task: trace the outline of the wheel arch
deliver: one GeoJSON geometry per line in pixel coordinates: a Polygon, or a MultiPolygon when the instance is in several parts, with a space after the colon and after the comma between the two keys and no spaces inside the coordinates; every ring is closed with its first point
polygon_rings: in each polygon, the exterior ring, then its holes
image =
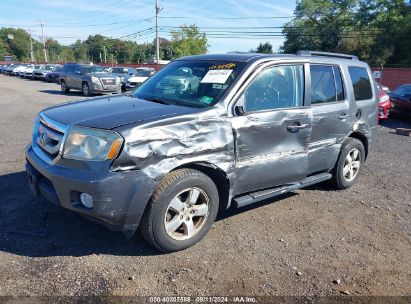
{"type": "Polygon", "coordinates": [[[368,139],[366,135],[361,132],[360,132],[357,131],[350,134],[349,137],[354,138],[355,138],[361,141],[364,147],[365,153],[365,158],[366,160],[368,156],[369,146],[368,139]]]}
{"type": "Polygon", "coordinates": [[[170,172],[180,169],[185,168],[197,170],[203,173],[209,177],[215,184],[218,190],[219,198],[220,200],[219,205],[220,211],[229,208],[230,204],[229,200],[230,196],[230,181],[225,171],[219,167],[211,163],[207,162],[193,162],[191,163],[187,163],[182,165],[175,168],[170,172]]]}

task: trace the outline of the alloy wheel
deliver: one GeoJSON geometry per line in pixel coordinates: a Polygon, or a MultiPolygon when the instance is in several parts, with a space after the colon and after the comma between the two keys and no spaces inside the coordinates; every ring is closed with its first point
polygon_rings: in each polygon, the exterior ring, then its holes
{"type": "Polygon", "coordinates": [[[209,197],[204,191],[196,187],[191,187],[182,191],[173,198],[168,205],[164,220],[165,230],[170,237],[176,240],[183,240],[190,239],[200,231],[206,222],[209,214],[209,197]]]}
{"type": "Polygon", "coordinates": [[[343,176],[346,181],[351,181],[355,179],[355,178],[358,174],[361,164],[361,159],[360,150],[356,148],[350,150],[346,157],[343,168],[343,176]]]}

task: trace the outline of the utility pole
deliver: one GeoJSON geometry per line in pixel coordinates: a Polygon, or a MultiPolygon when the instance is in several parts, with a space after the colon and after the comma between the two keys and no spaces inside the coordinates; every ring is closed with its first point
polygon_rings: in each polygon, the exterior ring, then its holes
{"type": "Polygon", "coordinates": [[[156,0],[155,11],[156,11],[155,18],[156,40],[156,63],[159,64],[160,57],[159,40],[158,23],[158,15],[162,9],[158,4],[158,0],[156,0]]]}
{"type": "Polygon", "coordinates": [[[30,46],[30,58],[31,62],[34,62],[35,61],[34,58],[33,45],[31,32],[31,28],[29,26],[29,34],[30,42],[29,40],[30,46]]]}
{"type": "Polygon", "coordinates": [[[104,62],[107,63],[107,58],[106,49],[105,45],[103,45],[104,55],[104,62]]]}
{"type": "Polygon", "coordinates": [[[44,25],[43,20],[41,20],[41,24],[42,38],[43,47],[44,55],[45,63],[49,62],[48,61],[47,58],[47,54],[45,42],[44,37],[44,29],[43,31],[44,25]]]}

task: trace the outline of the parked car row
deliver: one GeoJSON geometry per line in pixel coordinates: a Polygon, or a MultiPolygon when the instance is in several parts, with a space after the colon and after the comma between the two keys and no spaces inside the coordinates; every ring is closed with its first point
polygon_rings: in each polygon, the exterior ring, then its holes
{"type": "Polygon", "coordinates": [[[62,92],[67,93],[71,90],[79,90],[86,96],[101,93],[115,93],[128,90],[132,90],[140,85],[156,72],[155,69],[148,67],[133,68],[129,67],[114,67],[106,68],[101,66],[90,64],[67,63],[63,65],[53,64],[17,64],[14,63],[0,66],[0,72],[12,76],[18,76],[29,79],[42,80],[49,82],[60,83],[62,92]]]}

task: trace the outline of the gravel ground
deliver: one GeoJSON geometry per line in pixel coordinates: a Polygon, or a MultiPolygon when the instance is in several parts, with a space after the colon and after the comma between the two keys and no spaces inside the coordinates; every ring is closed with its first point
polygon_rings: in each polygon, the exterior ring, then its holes
{"type": "Polygon", "coordinates": [[[379,127],[378,140],[367,162],[357,185],[346,191],[335,191],[325,183],[247,208],[227,211],[222,215],[202,242],[184,251],[171,254],[161,254],[154,250],[138,236],[128,240],[120,233],[110,231],[77,215],[35,198],[28,189],[24,170],[24,148],[30,141],[32,122],[37,112],[46,106],[82,98],[79,93],[61,94],[58,85],[21,79],[0,75],[0,295],[7,296],[50,295],[208,295],[306,295],[341,295],[348,292],[352,295],[411,295],[411,137],[395,135],[395,126],[411,126],[391,119],[379,127]]]}

